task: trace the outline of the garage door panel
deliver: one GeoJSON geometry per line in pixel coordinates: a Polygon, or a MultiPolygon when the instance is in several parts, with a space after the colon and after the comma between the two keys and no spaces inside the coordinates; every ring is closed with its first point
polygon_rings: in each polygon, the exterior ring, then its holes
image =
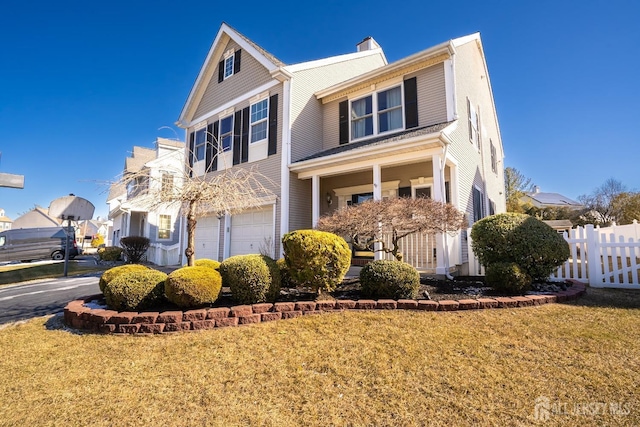
{"type": "Polygon", "coordinates": [[[273,248],[273,207],[249,212],[233,216],[231,222],[230,251],[230,255],[251,254],[259,253],[265,247],[267,242],[270,242],[271,252],[273,248]]]}
{"type": "Polygon", "coordinates": [[[215,216],[209,216],[197,219],[195,234],[195,255],[196,259],[202,259],[204,258],[218,260],[219,236],[219,219],[215,216]]]}

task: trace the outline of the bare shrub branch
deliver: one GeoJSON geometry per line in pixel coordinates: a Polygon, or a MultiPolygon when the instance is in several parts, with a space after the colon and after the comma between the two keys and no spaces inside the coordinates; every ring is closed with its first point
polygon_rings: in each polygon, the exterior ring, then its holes
{"type": "Polygon", "coordinates": [[[399,241],[409,235],[417,233],[456,233],[466,225],[464,215],[451,205],[425,198],[395,198],[376,201],[370,200],[354,206],[347,206],[319,219],[316,229],[332,232],[350,240],[352,244],[368,246],[378,242],[380,246],[379,252],[391,253],[397,260],[402,260],[402,255],[399,249],[399,241]],[[390,236],[391,246],[387,246],[384,238],[386,234],[390,236]]]}

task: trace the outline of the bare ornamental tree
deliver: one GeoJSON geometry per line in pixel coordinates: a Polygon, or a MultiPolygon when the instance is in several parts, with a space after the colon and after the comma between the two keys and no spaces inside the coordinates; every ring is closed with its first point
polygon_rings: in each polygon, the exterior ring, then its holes
{"type": "MultiPolygon", "coordinates": [[[[218,162],[224,162],[224,156],[217,156],[222,152],[222,148],[214,136],[208,133],[206,146],[208,163],[204,171],[197,171],[192,161],[185,162],[179,167],[162,167],[162,173],[154,172],[145,166],[135,173],[124,173],[115,184],[127,189],[128,200],[149,210],[180,207],[182,215],[187,218],[187,245],[185,251],[188,266],[193,266],[195,259],[195,230],[198,219],[210,215],[221,216],[227,214],[233,215],[264,204],[267,199],[272,198],[274,194],[268,187],[274,188],[273,182],[259,172],[256,167],[232,167],[228,164],[222,171],[213,171],[214,158],[218,157],[218,162]]],[[[187,148],[188,159],[196,158],[192,148],[187,148]]]]}
{"type": "Polygon", "coordinates": [[[364,242],[368,245],[378,243],[379,251],[392,254],[397,260],[402,261],[403,257],[400,248],[400,241],[411,234],[420,233],[449,233],[454,234],[467,225],[464,214],[451,205],[425,198],[418,198],[414,199],[401,197],[374,201],[370,200],[360,204],[339,209],[328,215],[320,218],[316,228],[323,231],[329,231],[346,238],[355,243],[364,242]],[[389,244],[384,236],[389,236],[389,244]]]}

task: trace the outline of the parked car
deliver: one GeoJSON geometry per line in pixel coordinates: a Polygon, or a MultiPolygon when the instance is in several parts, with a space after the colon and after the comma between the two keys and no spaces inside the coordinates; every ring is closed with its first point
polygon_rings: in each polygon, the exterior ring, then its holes
{"type": "MultiPolygon", "coordinates": [[[[12,229],[0,232],[0,261],[28,261],[49,258],[55,260],[63,260],[65,257],[65,251],[67,243],[67,231],[62,227],[45,227],[41,228],[32,228],[12,229]]],[[[69,255],[70,260],[79,254],[75,238],[75,233],[72,229],[69,255]]]]}

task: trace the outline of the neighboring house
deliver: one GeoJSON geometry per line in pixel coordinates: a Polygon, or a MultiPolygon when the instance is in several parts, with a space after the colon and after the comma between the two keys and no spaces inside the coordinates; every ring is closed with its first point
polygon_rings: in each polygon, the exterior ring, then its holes
{"type": "MultiPolygon", "coordinates": [[[[265,252],[279,258],[281,237],[288,231],[313,227],[319,216],[336,209],[368,199],[424,196],[451,203],[468,215],[469,225],[488,214],[505,211],[502,143],[482,45],[479,33],[451,40],[389,64],[380,46],[370,36],[358,44],[356,52],[298,64],[286,65],[226,24],[222,24],[180,115],[178,125],[185,129],[190,149],[187,161],[199,176],[209,169],[214,174],[223,169],[255,167],[272,181],[273,198],[254,210],[232,216],[213,214],[198,221],[196,240],[207,243],[208,252],[196,244],[196,257],[223,259],[235,254],[265,252]]],[[[445,274],[447,267],[466,264],[466,231],[455,237],[424,236],[411,253],[405,248],[405,259],[422,269],[445,274]]]]}
{"type": "Polygon", "coordinates": [[[5,214],[5,210],[0,208],[0,231],[11,229],[13,221],[8,217],[5,214]]]}
{"type": "Polygon", "coordinates": [[[533,192],[528,192],[520,198],[520,201],[526,204],[530,204],[538,208],[568,208],[572,210],[582,209],[584,206],[580,203],[558,193],[553,193],[541,192],[539,187],[535,186],[533,192]]]}
{"type": "Polygon", "coordinates": [[[81,244],[89,243],[92,241],[93,237],[99,234],[104,237],[106,242],[109,235],[109,229],[111,221],[104,221],[99,217],[95,220],[90,220],[80,221],[77,226],[76,234],[77,238],[81,244]]]}
{"type": "Polygon", "coordinates": [[[179,225],[179,206],[160,209],[151,211],[142,200],[148,192],[150,185],[180,185],[180,177],[169,171],[175,171],[184,166],[184,143],[158,137],[155,149],[134,146],[132,155],[126,158],[123,175],[143,173],[137,183],[126,188],[117,183],[111,186],[107,199],[109,207],[109,214],[108,219],[112,221],[111,244],[118,246],[122,237],[131,236],[141,236],[149,238],[152,244],[158,244],[169,246],[177,244],[180,238],[179,225]]]}
{"type": "Polygon", "coordinates": [[[12,228],[16,229],[23,228],[50,227],[62,226],[62,221],[49,215],[48,210],[37,205],[35,208],[17,218],[13,223],[12,228]]]}

